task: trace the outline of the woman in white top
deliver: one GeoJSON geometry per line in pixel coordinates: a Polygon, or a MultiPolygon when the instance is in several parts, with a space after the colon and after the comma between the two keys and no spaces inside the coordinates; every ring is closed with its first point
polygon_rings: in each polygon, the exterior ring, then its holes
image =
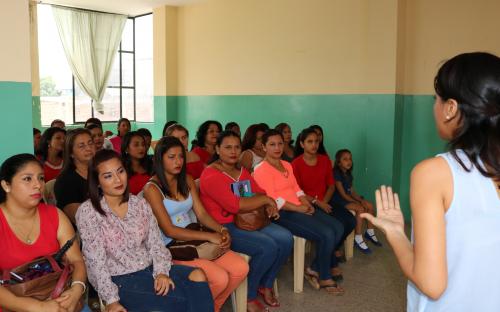
{"type": "Polygon", "coordinates": [[[267,129],[263,124],[254,124],[249,126],[245,132],[242,142],[242,151],[239,164],[250,172],[252,172],[256,165],[257,165],[264,159],[265,155],[263,148],[262,141],[262,137],[264,133],[267,129]]]}
{"type": "Polygon", "coordinates": [[[434,158],[422,161],[414,169],[411,176],[410,201],[413,221],[413,242],[409,241],[404,232],[404,223],[397,195],[383,185],[376,193],[377,217],[367,214],[363,215],[384,232],[395,253],[403,272],[409,279],[407,294],[408,298],[408,311],[500,311],[500,272],[497,268],[500,255],[500,57],[485,53],[468,53],[456,56],[445,63],[439,70],[434,82],[436,95],[434,107],[434,116],[439,135],[448,142],[449,151],[434,158]]]}

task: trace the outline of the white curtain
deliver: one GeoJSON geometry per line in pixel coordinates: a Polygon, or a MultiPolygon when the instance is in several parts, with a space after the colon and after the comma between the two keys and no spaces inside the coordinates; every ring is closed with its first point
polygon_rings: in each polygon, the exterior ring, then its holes
{"type": "Polygon", "coordinates": [[[100,113],[104,112],[101,101],[106,90],[107,82],[113,63],[114,58],[120,43],[122,34],[127,19],[126,15],[109,14],[56,6],[52,6],[52,10],[65,53],[67,59],[76,81],[80,87],[88,96],[92,98],[94,109],[100,113]]]}

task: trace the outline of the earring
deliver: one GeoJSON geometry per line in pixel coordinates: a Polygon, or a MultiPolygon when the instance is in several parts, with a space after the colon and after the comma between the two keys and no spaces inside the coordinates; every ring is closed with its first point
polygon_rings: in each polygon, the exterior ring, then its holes
{"type": "Polygon", "coordinates": [[[447,115],[446,118],[446,120],[449,120],[451,117],[447,115]]]}

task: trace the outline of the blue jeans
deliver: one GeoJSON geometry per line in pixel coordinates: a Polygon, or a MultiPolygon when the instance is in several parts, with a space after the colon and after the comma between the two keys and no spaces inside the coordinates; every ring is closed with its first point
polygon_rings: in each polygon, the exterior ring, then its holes
{"type": "Polygon", "coordinates": [[[334,251],[339,243],[344,231],[342,224],[331,216],[327,214],[317,207],[313,215],[309,215],[298,212],[287,211],[283,210],[280,211],[280,218],[275,222],[290,230],[296,236],[302,237],[308,240],[316,242],[316,256],[310,268],[318,272],[321,280],[327,280],[332,278],[330,269],[338,266],[334,251]]]}
{"type": "Polygon", "coordinates": [[[337,245],[337,251],[347,237],[354,229],[356,225],[356,219],[354,215],[347,209],[341,205],[335,204],[331,200],[329,204],[332,206],[332,212],[329,214],[332,216],[342,224],[344,228],[344,232],[341,239],[339,244],[337,245]]]}
{"type": "Polygon", "coordinates": [[[178,265],[173,265],[169,273],[170,278],[175,282],[175,289],[170,289],[166,296],[156,295],[154,288],[154,280],[152,276],[153,270],[152,266],[140,271],[123,275],[113,276],[112,281],[119,287],[120,304],[124,306],[129,312],[136,311],[154,311],[183,312],[188,311],[192,312],[203,311],[214,311],[213,300],[207,282],[196,282],[189,280],[188,276],[195,268],[178,265]]]}
{"type": "Polygon", "coordinates": [[[247,231],[239,229],[232,223],[225,224],[231,234],[232,240],[231,249],[236,252],[243,253],[251,257],[249,264],[250,269],[247,277],[248,283],[248,299],[253,301],[257,296],[257,290],[259,286],[268,288],[272,288],[275,279],[280,269],[287,259],[291,252],[293,245],[293,236],[288,230],[278,225],[272,223],[260,230],[256,231],[247,231]]]}

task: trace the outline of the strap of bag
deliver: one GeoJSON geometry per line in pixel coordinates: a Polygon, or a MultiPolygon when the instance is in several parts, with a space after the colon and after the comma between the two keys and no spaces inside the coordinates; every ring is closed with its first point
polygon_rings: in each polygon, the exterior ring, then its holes
{"type": "Polygon", "coordinates": [[[58,272],[62,271],[62,269],[59,265],[54,259],[52,256],[47,256],[45,257],[50,264],[54,272],[58,272]]]}
{"type": "Polygon", "coordinates": [[[53,291],[52,292],[50,297],[53,299],[57,298],[61,295],[65,288],[67,284],[70,272],[71,265],[67,264],[62,271],[62,272],[53,291]]]}

